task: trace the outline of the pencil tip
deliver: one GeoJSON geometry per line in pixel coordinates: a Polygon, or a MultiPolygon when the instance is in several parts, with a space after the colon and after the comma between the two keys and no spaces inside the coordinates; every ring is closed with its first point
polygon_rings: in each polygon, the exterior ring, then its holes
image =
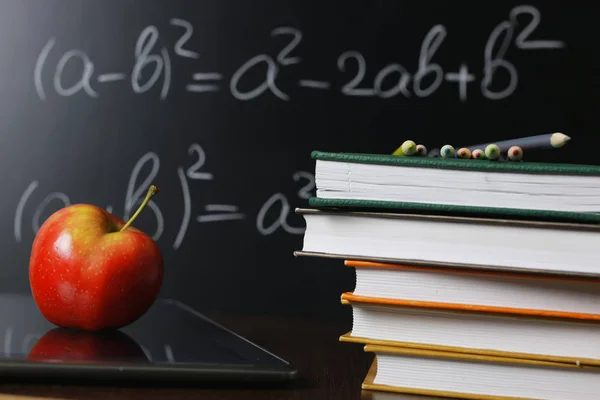
{"type": "Polygon", "coordinates": [[[556,148],[561,147],[568,142],[571,138],[563,133],[557,132],[551,136],[551,145],[556,148]]]}

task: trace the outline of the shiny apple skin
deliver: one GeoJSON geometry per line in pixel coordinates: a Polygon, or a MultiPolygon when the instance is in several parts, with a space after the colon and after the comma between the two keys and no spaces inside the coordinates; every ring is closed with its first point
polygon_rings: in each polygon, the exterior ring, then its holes
{"type": "Polygon", "coordinates": [[[59,210],[49,217],[40,228],[33,242],[29,267],[29,281],[34,300],[43,316],[50,322],[60,327],[81,329],[91,331],[124,327],[142,316],[154,302],[160,290],[163,279],[163,260],[158,245],[145,233],[131,226],[122,232],[118,231],[125,225],[123,221],[97,206],[85,204],[76,204],[59,210]]]}

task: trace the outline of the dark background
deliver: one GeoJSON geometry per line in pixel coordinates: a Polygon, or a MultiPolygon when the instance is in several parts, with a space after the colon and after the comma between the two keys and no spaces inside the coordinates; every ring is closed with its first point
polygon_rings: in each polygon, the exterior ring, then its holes
{"type": "MultiPolygon", "coordinates": [[[[517,47],[515,40],[532,22],[530,13],[518,17],[504,56],[519,74],[515,92],[493,101],[482,94],[485,45],[495,27],[508,20],[512,8],[522,3],[506,1],[292,1],[2,0],[0,4],[0,231],[1,246],[0,291],[28,291],[27,267],[36,216],[40,223],[64,204],[60,199],[109,207],[120,217],[139,200],[131,192],[139,190],[142,198],[150,181],[163,189],[153,202],[163,216],[163,231],[157,239],[165,257],[166,273],[162,294],[186,302],[201,310],[338,317],[350,312],[339,304],[340,292],[354,289],[354,273],[337,261],[293,258],[293,251],[301,248],[303,220],[292,209],[308,205],[304,193],[315,193],[308,177],[314,172],[311,150],[390,153],[407,138],[434,148],[450,142],[456,146],[562,131],[573,137],[564,149],[525,154],[526,160],[598,164],[599,134],[598,6],[594,2],[546,1],[531,2],[542,18],[526,40],[561,40],[565,48],[528,50],[517,47]],[[416,96],[413,86],[419,67],[419,53],[426,34],[437,24],[443,25],[447,34],[430,61],[447,73],[456,71],[464,62],[476,79],[468,85],[467,101],[460,101],[457,83],[444,81],[427,97],[416,96]],[[346,95],[340,89],[356,75],[357,59],[347,59],[342,71],[337,60],[346,51],[358,51],[365,59],[366,71],[359,88],[373,88],[374,77],[386,66],[398,62],[411,75],[405,92],[391,97],[346,95]],[[150,55],[168,57],[170,78],[164,65],[155,84],[142,94],[134,92],[130,79],[136,60],[134,49],[141,32],[151,24],[159,33],[150,55]],[[83,89],[66,96],[58,93],[52,81],[62,55],[75,48],[88,56],[89,84],[98,97],[92,97],[83,89]],[[246,61],[263,53],[262,61],[241,78],[239,89],[247,92],[265,83],[269,59],[272,70],[279,69],[273,83],[290,98],[282,100],[269,89],[249,101],[233,97],[229,84],[233,75],[246,61]],[[209,204],[237,205],[245,219],[200,223],[195,220],[209,204]],[[220,73],[219,90],[205,93],[186,92],[194,73],[220,73]],[[288,224],[261,234],[257,228],[257,214],[273,195],[276,200],[263,219],[266,228],[277,222],[281,212],[289,205],[289,215],[281,217],[288,224]],[[198,153],[188,150],[195,143],[205,151],[205,162],[197,172],[213,173],[213,180],[193,179],[183,173],[198,161],[198,153]],[[182,48],[199,53],[197,58],[181,57],[175,47],[187,30],[170,22],[172,18],[186,19],[194,28],[182,48]],[[190,194],[189,225],[177,249],[173,248],[185,214],[183,189],[188,185],[190,194]],[[285,58],[300,58],[287,66],[274,61],[298,30],[302,37],[285,58]],[[301,78],[331,82],[330,90],[298,87],[301,78]],[[98,83],[98,74],[125,73],[124,81],[98,83]],[[150,151],[154,158],[143,164],[127,193],[135,164],[150,151]],[[272,36],[273,29],[287,26],[297,30],[272,36]],[[46,45],[51,51],[40,62],[40,54],[46,45]],[[44,89],[35,86],[36,74],[44,89]]],[[[81,53],[67,62],[59,79],[65,89],[77,84],[84,70],[81,53]]],[[[147,208],[135,224],[153,236],[158,228],[154,211],[147,208]]],[[[509,84],[506,70],[497,68],[490,89],[501,92],[509,84]]],[[[154,74],[153,62],[143,69],[139,82],[142,86],[154,74]]],[[[393,73],[384,81],[383,90],[394,88],[399,76],[393,73]]],[[[436,74],[432,73],[420,83],[427,89],[436,74]]],[[[504,33],[492,53],[498,53],[504,33]]]]}

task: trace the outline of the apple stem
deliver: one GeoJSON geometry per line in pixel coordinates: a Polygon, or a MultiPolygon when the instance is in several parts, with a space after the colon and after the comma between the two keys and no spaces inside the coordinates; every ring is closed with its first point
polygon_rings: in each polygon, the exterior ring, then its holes
{"type": "Polygon", "coordinates": [[[133,215],[129,219],[125,225],[120,229],[120,232],[122,232],[128,228],[138,216],[146,205],[147,205],[154,194],[158,193],[159,189],[156,185],[151,185],[148,191],[144,200],[133,215]]]}

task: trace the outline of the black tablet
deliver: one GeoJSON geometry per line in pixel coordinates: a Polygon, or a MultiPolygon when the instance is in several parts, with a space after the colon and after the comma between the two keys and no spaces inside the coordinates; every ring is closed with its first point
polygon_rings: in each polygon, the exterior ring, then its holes
{"type": "Polygon", "coordinates": [[[124,329],[95,333],[59,328],[46,321],[38,310],[31,295],[0,294],[0,378],[38,378],[73,382],[74,379],[97,380],[207,382],[261,382],[290,380],[297,373],[289,363],[209,319],[190,307],[178,301],[169,299],[159,299],[144,316],[124,329]]]}

